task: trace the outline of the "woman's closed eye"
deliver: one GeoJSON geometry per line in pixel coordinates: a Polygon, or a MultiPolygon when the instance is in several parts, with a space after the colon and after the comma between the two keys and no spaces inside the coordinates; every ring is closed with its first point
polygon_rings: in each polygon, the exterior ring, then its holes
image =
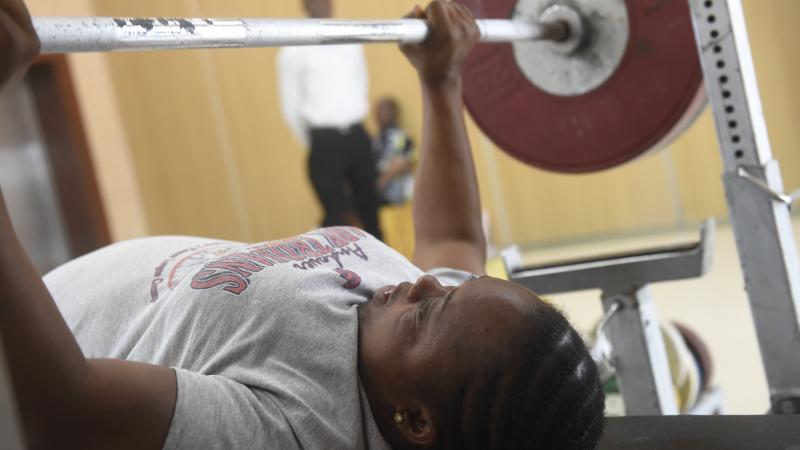
{"type": "Polygon", "coordinates": [[[418,306],[415,312],[415,319],[417,326],[421,325],[426,316],[430,308],[432,302],[430,297],[426,297],[418,306]]]}

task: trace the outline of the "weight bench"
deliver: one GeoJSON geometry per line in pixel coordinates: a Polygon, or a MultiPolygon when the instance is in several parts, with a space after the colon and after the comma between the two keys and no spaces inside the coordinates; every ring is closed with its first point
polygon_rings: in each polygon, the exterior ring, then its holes
{"type": "Polygon", "coordinates": [[[640,416],[611,418],[607,419],[606,428],[598,450],[605,450],[749,450],[800,450],[800,415],[776,415],[772,416],[640,416]]]}

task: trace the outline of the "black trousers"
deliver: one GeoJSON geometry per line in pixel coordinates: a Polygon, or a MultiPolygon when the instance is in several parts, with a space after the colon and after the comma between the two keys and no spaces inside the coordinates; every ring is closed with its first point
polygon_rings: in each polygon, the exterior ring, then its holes
{"type": "Polygon", "coordinates": [[[324,211],[323,226],[353,225],[352,220],[348,220],[354,213],[365,230],[379,239],[383,239],[378,222],[379,199],[376,189],[376,174],[370,140],[362,126],[359,124],[343,130],[332,128],[321,128],[311,129],[311,147],[308,165],[310,179],[324,211]]]}

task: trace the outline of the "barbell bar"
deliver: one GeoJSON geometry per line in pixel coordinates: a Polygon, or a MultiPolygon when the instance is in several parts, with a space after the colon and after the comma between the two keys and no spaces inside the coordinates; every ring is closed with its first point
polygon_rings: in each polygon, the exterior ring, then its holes
{"type": "MultiPolygon", "coordinates": [[[[382,20],[301,19],[258,19],[236,18],[229,19],[205,18],[127,18],[101,17],[34,17],[33,23],[42,43],[42,53],[62,53],[181,49],[216,48],[248,48],[309,45],[327,45],[357,43],[419,43],[425,40],[430,30],[425,20],[418,19],[382,20]]],[[[535,22],[516,21],[501,19],[481,19],[476,21],[481,33],[481,42],[505,42],[539,40],[560,41],[566,39],[569,33],[566,22],[558,20],[535,22]]]]}

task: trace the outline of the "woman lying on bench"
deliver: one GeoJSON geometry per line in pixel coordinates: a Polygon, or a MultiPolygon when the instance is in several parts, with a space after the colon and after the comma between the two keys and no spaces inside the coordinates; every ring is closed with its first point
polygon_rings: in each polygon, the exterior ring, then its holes
{"type": "MultiPolygon", "coordinates": [[[[423,140],[413,206],[417,250],[411,262],[361,230],[350,228],[323,229],[276,242],[252,244],[184,237],[149,238],[116,244],[66,264],[46,276],[43,284],[17,239],[0,194],[0,327],[25,436],[31,448],[128,449],[386,449],[438,448],[447,449],[593,449],[603,428],[603,396],[595,367],[580,337],[559,312],[517,284],[484,276],[485,250],[477,185],[462,113],[460,66],[480,35],[471,14],[462,6],[437,0],[424,11],[416,7],[411,16],[428,19],[433,32],[425,44],[401,47],[419,74],[424,104],[423,140]]],[[[4,83],[29,64],[39,46],[27,12],[20,0],[0,0],[0,82],[4,83]]]]}

